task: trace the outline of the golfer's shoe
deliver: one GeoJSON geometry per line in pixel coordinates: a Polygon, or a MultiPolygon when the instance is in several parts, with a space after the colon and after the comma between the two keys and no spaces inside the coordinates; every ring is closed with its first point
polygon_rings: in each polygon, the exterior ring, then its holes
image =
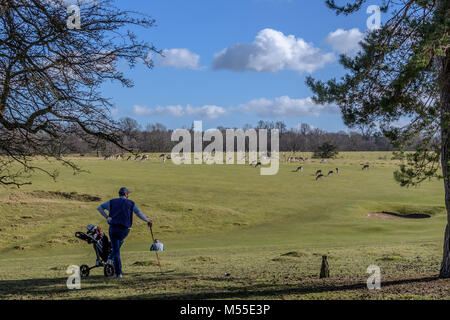
{"type": "Polygon", "coordinates": [[[115,278],[118,279],[122,278],[123,277],[122,274],[119,274],[118,276],[117,274],[115,278]]]}

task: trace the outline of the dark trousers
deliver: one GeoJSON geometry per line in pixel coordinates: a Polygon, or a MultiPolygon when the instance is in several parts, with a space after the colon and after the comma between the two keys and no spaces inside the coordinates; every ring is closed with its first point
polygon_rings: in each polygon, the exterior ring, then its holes
{"type": "Polygon", "coordinates": [[[111,254],[109,258],[113,260],[115,272],[116,276],[122,274],[122,268],[120,256],[120,249],[125,239],[129,233],[129,228],[114,225],[110,225],[109,232],[110,237],[112,250],[111,254]]]}

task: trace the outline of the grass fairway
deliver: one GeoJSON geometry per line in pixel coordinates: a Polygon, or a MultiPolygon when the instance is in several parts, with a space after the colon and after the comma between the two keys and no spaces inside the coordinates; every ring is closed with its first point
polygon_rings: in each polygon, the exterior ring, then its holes
{"type": "Polygon", "coordinates": [[[55,183],[40,173],[32,177],[33,184],[19,189],[0,189],[0,299],[160,298],[227,299],[245,298],[261,299],[450,299],[450,281],[437,279],[441,260],[443,235],[446,222],[442,181],[425,182],[417,188],[401,188],[392,177],[397,164],[388,152],[339,153],[339,158],[322,163],[314,160],[303,163],[304,173],[293,173],[299,164],[282,164],[276,176],[261,176],[259,169],[244,165],[184,165],[162,164],[154,154],[148,162],[139,162],[91,158],[75,159],[88,173],[75,175],[64,167],[55,183]],[[159,273],[154,253],[148,251],[151,241],[147,226],[137,219],[122,249],[124,279],[105,279],[102,269],[93,269],[90,277],[82,280],[82,290],[66,290],[66,269],[69,265],[94,264],[95,254],[92,247],[74,238],[75,231],[84,231],[86,225],[92,223],[107,229],[106,222],[95,209],[100,203],[115,197],[120,186],[126,186],[134,192],[130,197],[154,223],[155,236],[165,244],[167,251],[160,253],[164,274],[159,273]],[[379,265],[382,276],[382,289],[375,292],[366,288],[367,270],[368,265],[379,265]],[[399,215],[426,214],[428,219],[384,219],[367,217],[368,213],[391,212],[399,215]],[[323,254],[328,256],[331,278],[318,279],[323,254]],[[340,173],[316,181],[314,174],[317,169],[327,172],[337,167],[340,173]],[[371,163],[370,171],[361,171],[361,163],[371,163]]]}

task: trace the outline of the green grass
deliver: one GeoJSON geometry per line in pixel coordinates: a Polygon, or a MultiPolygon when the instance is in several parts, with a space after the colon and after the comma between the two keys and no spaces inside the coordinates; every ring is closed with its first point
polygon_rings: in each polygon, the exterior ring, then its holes
{"type": "MultiPolygon", "coordinates": [[[[322,163],[318,160],[303,162],[304,173],[291,172],[300,164],[281,164],[279,173],[274,176],[261,176],[259,169],[244,165],[185,165],[161,164],[156,153],[148,162],[106,161],[95,158],[73,159],[91,173],[76,175],[66,168],[60,168],[60,175],[55,183],[39,172],[32,177],[33,184],[19,189],[0,189],[0,298],[216,298],[334,299],[349,298],[368,299],[449,298],[448,290],[438,291],[441,282],[432,284],[427,279],[439,272],[444,227],[446,222],[442,181],[426,182],[416,188],[401,188],[394,182],[393,173],[397,164],[388,152],[340,153],[337,159],[322,163]],[[131,197],[145,214],[153,219],[155,236],[165,244],[167,251],[160,254],[164,272],[160,275],[154,254],[149,252],[150,236],[144,222],[136,221],[123,249],[124,278],[119,282],[104,278],[100,269],[92,270],[93,276],[82,280],[82,291],[69,291],[66,287],[66,266],[95,262],[93,249],[72,236],[91,222],[107,230],[107,224],[95,209],[100,203],[115,196],[120,186],[126,186],[133,191],[131,197]],[[384,291],[373,293],[365,289],[366,269],[371,264],[379,265],[388,285],[384,291]],[[366,213],[384,211],[402,215],[429,214],[431,219],[386,220],[366,218],[366,213]],[[331,279],[318,280],[322,254],[329,255],[331,279]],[[314,174],[317,169],[327,172],[339,166],[339,174],[315,182],[314,174]],[[360,166],[370,162],[371,169],[363,172],[360,166]]],[[[56,165],[37,160],[42,165],[52,169],[56,165]]]]}

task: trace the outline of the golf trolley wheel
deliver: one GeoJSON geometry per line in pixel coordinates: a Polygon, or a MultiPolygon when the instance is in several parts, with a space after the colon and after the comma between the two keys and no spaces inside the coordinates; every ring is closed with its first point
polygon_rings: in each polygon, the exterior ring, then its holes
{"type": "Polygon", "coordinates": [[[85,265],[81,265],[83,266],[80,266],[80,273],[81,277],[88,277],[90,272],[90,270],[89,266],[85,265]]]}
{"type": "Polygon", "coordinates": [[[105,264],[104,269],[104,274],[106,277],[110,277],[114,275],[114,266],[110,264],[105,264]]]}

